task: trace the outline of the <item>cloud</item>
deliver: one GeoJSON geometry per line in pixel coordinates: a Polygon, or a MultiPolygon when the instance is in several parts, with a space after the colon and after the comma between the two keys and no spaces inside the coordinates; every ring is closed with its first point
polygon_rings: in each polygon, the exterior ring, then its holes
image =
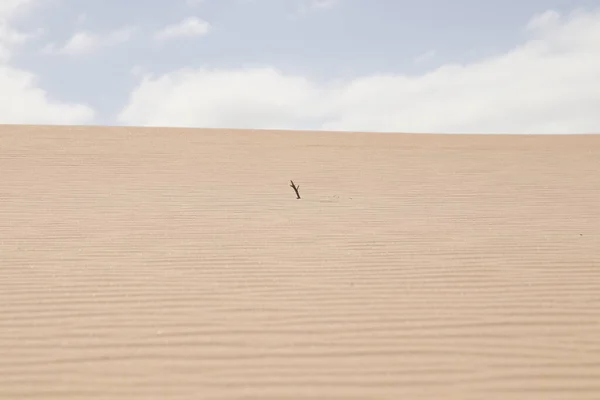
{"type": "Polygon", "coordinates": [[[10,19],[16,17],[25,13],[34,5],[34,0],[2,0],[0,3],[0,20],[4,20],[2,21],[5,22],[10,19]]]}
{"type": "Polygon", "coordinates": [[[557,23],[559,23],[561,17],[559,13],[553,10],[549,10],[545,12],[537,15],[532,18],[527,25],[527,29],[531,31],[540,31],[552,27],[556,28],[557,23]]]}
{"type": "Polygon", "coordinates": [[[57,47],[53,42],[45,46],[42,52],[46,54],[58,54],[74,56],[90,54],[104,48],[115,46],[129,41],[133,36],[135,29],[131,27],[127,27],[104,34],[96,34],[85,31],[81,31],[76,33],[61,46],[57,47]]]}
{"type": "Polygon", "coordinates": [[[94,110],[88,106],[80,104],[69,104],[51,100],[46,92],[38,87],[35,75],[28,72],[6,66],[0,66],[0,86],[2,93],[0,100],[0,123],[7,124],[18,124],[22,123],[35,124],[82,124],[91,122],[94,117],[94,110]]]}
{"type": "Polygon", "coordinates": [[[172,39],[179,38],[202,36],[208,33],[212,26],[207,22],[196,17],[189,17],[176,24],[166,26],[155,34],[155,39],[158,41],[164,41],[172,39]]]}
{"type": "Polygon", "coordinates": [[[15,47],[24,43],[33,37],[38,35],[41,31],[31,32],[23,32],[14,28],[10,23],[15,19],[26,14],[34,5],[34,0],[0,0],[0,61],[8,61],[11,57],[12,51],[15,47]]]}
{"type": "Polygon", "coordinates": [[[298,0],[296,4],[297,7],[297,11],[301,14],[305,15],[316,11],[330,9],[337,5],[341,3],[341,0],[298,0]]]}
{"type": "Polygon", "coordinates": [[[425,132],[518,133],[600,132],[600,10],[587,12],[577,11],[565,17],[551,11],[535,16],[527,26],[528,40],[508,52],[467,64],[448,64],[418,76],[395,74],[366,76],[343,82],[320,83],[301,76],[289,75],[270,67],[227,70],[216,70],[207,68],[178,70],[159,76],[144,74],[118,119],[121,123],[138,125],[347,130],[425,132]]]}
{"type": "Polygon", "coordinates": [[[132,94],[131,102],[121,115],[121,120],[129,123],[146,125],[227,126],[275,126],[300,125],[307,119],[320,115],[320,111],[314,108],[314,102],[319,96],[319,90],[304,78],[285,76],[270,68],[260,68],[234,71],[196,70],[182,70],[159,77],[143,76],[142,82],[132,94]]]}
{"type": "Polygon", "coordinates": [[[416,57],[415,56],[414,63],[416,65],[420,65],[425,63],[429,61],[434,58],[436,54],[436,50],[430,50],[426,52],[421,54],[416,57]]]}
{"type": "Polygon", "coordinates": [[[13,28],[12,23],[16,17],[25,17],[36,4],[31,0],[1,0],[0,5],[0,53],[3,57],[0,60],[0,108],[0,123],[7,124],[81,124],[91,122],[94,117],[94,110],[88,105],[65,103],[54,100],[39,86],[35,74],[8,65],[13,48],[14,49],[36,34],[21,32],[13,28]]]}
{"type": "Polygon", "coordinates": [[[7,26],[0,23],[0,61],[8,61],[11,57],[13,48],[17,45],[22,44],[28,40],[33,34],[25,33],[10,28],[7,26]]]}
{"type": "Polygon", "coordinates": [[[313,8],[328,8],[332,7],[340,2],[340,0],[310,0],[310,7],[313,8]]]}

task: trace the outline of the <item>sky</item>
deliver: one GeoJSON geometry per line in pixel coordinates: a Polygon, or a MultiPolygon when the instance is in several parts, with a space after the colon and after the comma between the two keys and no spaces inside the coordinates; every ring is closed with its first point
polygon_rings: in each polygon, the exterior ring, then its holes
{"type": "Polygon", "coordinates": [[[104,125],[441,133],[600,133],[600,1],[596,0],[453,0],[110,0],[94,1],[60,0],[0,0],[0,124],[104,125]]]}

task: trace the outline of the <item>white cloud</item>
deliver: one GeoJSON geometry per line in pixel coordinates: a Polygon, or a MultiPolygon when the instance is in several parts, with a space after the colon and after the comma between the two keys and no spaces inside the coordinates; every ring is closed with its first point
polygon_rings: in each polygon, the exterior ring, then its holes
{"type": "Polygon", "coordinates": [[[341,0],[299,0],[294,4],[296,4],[298,13],[302,15],[305,15],[315,11],[330,9],[337,5],[341,3],[341,0]]]}
{"type": "Polygon", "coordinates": [[[533,31],[537,31],[552,27],[556,28],[556,27],[559,22],[561,17],[559,13],[554,10],[549,10],[545,12],[537,15],[532,18],[527,25],[527,29],[533,31]]]}
{"type": "Polygon", "coordinates": [[[189,17],[176,24],[167,26],[155,33],[155,39],[158,41],[164,41],[176,38],[180,38],[201,36],[207,34],[212,26],[209,23],[196,17],[189,17]]]}
{"type": "Polygon", "coordinates": [[[394,74],[361,77],[351,81],[332,84],[321,84],[302,77],[288,75],[271,68],[260,68],[231,70],[191,69],[176,71],[160,76],[144,75],[119,117],[121,123],[140,125],[265,128],[429,132],[520,133],[600,132],[600,11],[592,12],[579,11],[565,18],[552,11],[534,17],[528,26],[529,40],[508,52],[465,65],[446,65],[419,76],[394,74]]]}
{"type": "Polygon", "coordinates": [[[18,124],[22,123],[35,124],[79,124],[91,122],[94,117],[94,110],[86,105],[63,103],[51,99],[45,91],[38,86],[35,75],[9,65],[8,62],[13,48],[23,43],[35,34],[20,32],[12,27],[11,23],[17,16],[25,16],[34,4],[33,0],[1,0],[0,5],[0,53],[3,57],[0,60],[0,107],[0,123],[7,124],[18,124]]]}
{"type": "Polygon", "coordinates": [[[22,123],[35,124],[82,124],[91,122],[94,117],[94,110],[85,105],[64,103],[51,100],[46,92],[37,86],[35,76],[28,72],[6,66],[0,66],[0,89],[2,93],[0,100],[0,123],[7,124],[18,124],[22,123]]]}
{"type": "Polygon", "coordinates": [[[0,19],[5,20],[16,17],[23,14],[28,11],[33,4],[35,0],[0,0],[0,19]]]}
{"type": "Polygon", "coordinates": [[[315,8],[328,8],[333,6],[340,2],[340,0],[310,0],[310,7],[315,8]]]}
{"type": "Polygon", "coordinates": [[[96,34],[85,31],[81,31],[76,33],[68,40],[63,45],[58,47],[53,43],[46,45],[42,51],[46,54],[60,54],[73,56],[89,54],[104,48],[115,46],[129,41],[133,36],[135,29],[131,27],[127,27],[104,34],[96,34]]]}
{"type": "Polygon", "coordinates": [[[436,50],[430,50],[417,56],[414,60],[414,64],[419,65],[420,65],[429,61],[434,58],[436,54],[436,50]]]}
{"type": "Polygon", "coordinates": [[[30,36],[29,34],[14,30],[7,26],[0,23],[0,60],[5,61],[9,60],[13,49],[17,45],[24,43],[30,36]]]}
{"type": "Polygon", "coordinates": [[[172,125],[241,126],[271,126],[302,123],[305,119],[320,115],[313,102],[319,97],[318,89],[312,86],[307,79],[285,76],[270,68],[261,68],[248,70],[230,71],[195,70],[182,70],[156,78],[146,75],[139,86],[132,95],[131,103],[121,116],[122,120],[130,123],[146,125],[163,124],[172,125]]]}
{"type": "Polygon", "coordinates": [[[8,61],[11,57],[13,48],[25,42],[40,33],[40,31],[34,32],[23,32],[18,30],[11,26],[11,22],[15,19],[29,11],[33,5],[33,0],[0,0],[0,61],[8,61]]]}

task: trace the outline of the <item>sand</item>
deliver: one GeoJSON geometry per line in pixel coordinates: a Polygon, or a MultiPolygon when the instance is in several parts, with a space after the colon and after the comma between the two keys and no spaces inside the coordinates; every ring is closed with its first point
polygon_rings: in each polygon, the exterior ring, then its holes
{"type": "Polygon", "coordinates": [[[546,136],[472,136],[96,127],[5,126],[0,128],[0,399],[19,399],[600,399],[600,135],[546,136]],[[301,200],[297,200],[288,180],[300,185],[301,200]]]}

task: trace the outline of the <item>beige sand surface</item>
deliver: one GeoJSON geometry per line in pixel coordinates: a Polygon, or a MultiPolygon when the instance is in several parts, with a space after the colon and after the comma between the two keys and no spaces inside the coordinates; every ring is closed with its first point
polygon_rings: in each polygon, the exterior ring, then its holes
{"type": "Polygon", "coordinates": [[[0,398],[5,399],[502,399],[600,399],[600,136],[481,136],[279,132],[82,127],[1,126],[0,137],[0,398]],[[299,183],[302,200],[296,200],[288,180],[299,183]]]}

